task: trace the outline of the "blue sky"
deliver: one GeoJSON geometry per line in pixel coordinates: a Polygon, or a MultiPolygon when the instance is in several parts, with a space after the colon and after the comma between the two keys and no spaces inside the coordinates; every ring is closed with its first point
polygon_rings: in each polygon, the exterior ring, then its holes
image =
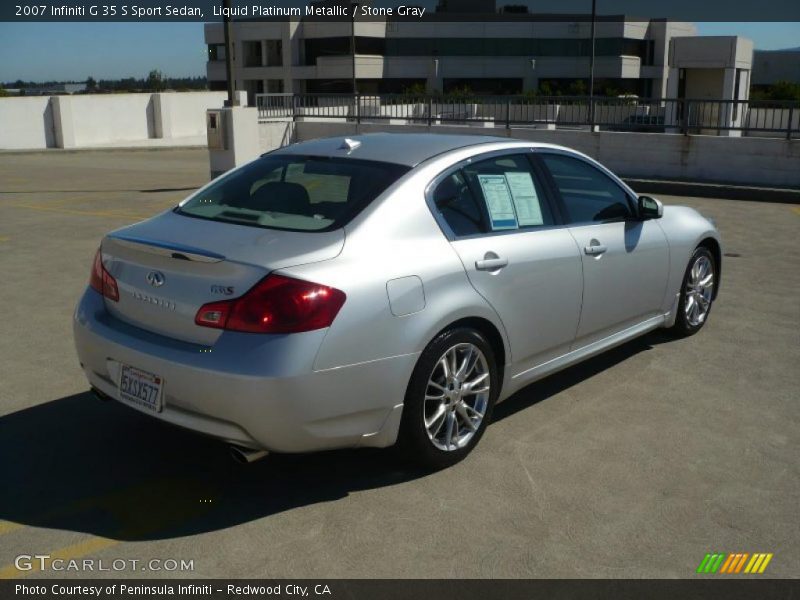
{"type": "MultiPolygon", "coordinates": [[[[99,79],[114,79],[128,77],[145,77],[151,69],[159,69],[168,76],[197,76],[205,73],[206,48],[203,41],[203,24],[198,22],[186,23],[162,22],[114,23],[17,23],[1,22],[0,27],[0,81],[13,81],[18,79],[38,81],[53,80],[84,80],[89,76],[99,79]]],[[[751,38],[758,49],[775,49],[800,46],[800,22],[786,23],[698,23],[698,32],[703,35],[740,35],[751,38]]]]}

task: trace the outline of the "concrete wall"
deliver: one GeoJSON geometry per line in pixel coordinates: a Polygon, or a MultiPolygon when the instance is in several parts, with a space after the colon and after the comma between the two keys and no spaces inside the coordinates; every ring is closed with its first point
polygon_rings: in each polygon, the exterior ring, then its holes
{"type": "Polygon", "coordinates": [[[152,95],[148,94],[121,94],[111,95],[61,96],[57,98],[61,108],[61,116],[62,128],[71,127],[73,136],[64,135],[62,147],[96,147],[155,138],[152,95]]]}
{"type": "Polygon", "coordinates": [[[52,109],[49,97],[22,97],[20,98],[6,98],[0,99],[0,149],[22,149],[56,147],[52,109]]]}
{"type": "Polygon", "coordinates": [[[207,109],[221,107],[228,96],[226,92],[193,92],[191,93],[169,93],[153,94],[156,137],[167,138],[177,138],[199,136],[205,136],[205,113],[207,109]]]}
{"type": "Polygon", "coordinates": [[[180,146],[205,144],[205,111],[209,108],[221,107],[226,97],[225,92],[186,92],[153,94],[145,93],[40,97],[22,97],[0,98],[0,149],[42,149],[51,147],[70,148],[136,146],[180,146]]]}
{"type": "MultiPolygon", "coordinates": [[[[781,186],[800,188],[800,141],[760,138],[738,138],[621,132],[598,132],[512,128],[510,129],[442,126],[426,127],[396,126],[334,122],[296,122],[295,127],[295,141],[338,135],[342,136],[374,131],[464,133],[508,136],[521,139],[567,146],[593,157],[623,177],[638,178],[651,178],[777,187],[781,186]]],[[[262,145],[262,151],[272,149],[262,145]]]]}

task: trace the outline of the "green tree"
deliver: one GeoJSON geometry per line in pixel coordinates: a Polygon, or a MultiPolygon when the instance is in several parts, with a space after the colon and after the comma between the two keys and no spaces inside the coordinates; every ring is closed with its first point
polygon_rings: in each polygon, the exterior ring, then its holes
{"type": "Polygon", "coordinates": [[[96,91],[97,89],[97,81],[91,76],[89,76],[86,81],[86,87],[87,91],[92,92],[96,91]]]}
{"type": "Polygon", "coordinates": [[[570,83],[568,87],[568,95],[583,96],[588,94],[588,87],[586,81],[582,80],[575,80],[570,83]]]}
{"type": "Polygon", "coordinates": [[[472,90],[467,84],[460,87],[455,87],[447,91],[444,95],[447,100],[461,102],[474,101],[476,100],[475,95],[472,90]]]}
{"type": "Polygon", "coordinates": [[[155,69],[151,70],[146,81],[146,87],[151,90],[156,91],[164,90],[166,86],[162,71],[155,69]]]}
{"type": "Polygon", "coordinates": [[[769,91],[769,96],[771,100],[782,101],[800,101],[800,83],[791,82],[785,80],[781,80],[772,85],[769,91]]]}
{"type": "Polygon", "coordinates": [[[403,88],[402,93],[403,95],[414,96],[421,96],[426,95],[426,87],[424,83],[416,82],[412,84],[403,88]]]}
{"type": "Polygon", "coordinates": [[[544,96],[553,96],[555,93],[552,86],[550,82],[544,81],[539,83],[539,93],[544,96]]]}

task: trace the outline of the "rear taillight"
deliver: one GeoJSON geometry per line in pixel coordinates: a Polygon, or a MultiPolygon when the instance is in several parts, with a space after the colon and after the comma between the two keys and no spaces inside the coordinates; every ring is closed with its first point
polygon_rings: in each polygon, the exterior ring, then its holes
{"type": "Polygon", "coordinates": [[[90,286],[105,297],[115,302],[119,300],[119,294],[116,280],[111,276],[102,264],[102,259],[101,250],[97,249],[90,277],[90,286]]]}
{"type": "Polygon", "coordinates": [[[197,325],[235,331],[259,333],[297,333],[329,327],[346,300],[345,293],[337,289],[310,282],[272,274],[263,279],[240,298],[202,305],[194,319],[197,325]]]}

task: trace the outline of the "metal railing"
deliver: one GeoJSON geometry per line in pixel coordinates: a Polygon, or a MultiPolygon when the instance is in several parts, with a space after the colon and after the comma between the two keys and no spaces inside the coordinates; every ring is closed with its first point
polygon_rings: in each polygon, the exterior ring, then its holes
{"type": "Polygon", "coordinates": [[[415,125],[461,124],[478,126],[588,129],[718,135],[723,132],[736,131],[746,135],[793,138],[800,135],[800,102],[685,99],[651,99],[634,97],[540,96],[477,96],[390,94],[258,94],[256,99],[260,120],[281,119],[305,120],[334,119],[360,123],[380,122],[415,125]]]}

